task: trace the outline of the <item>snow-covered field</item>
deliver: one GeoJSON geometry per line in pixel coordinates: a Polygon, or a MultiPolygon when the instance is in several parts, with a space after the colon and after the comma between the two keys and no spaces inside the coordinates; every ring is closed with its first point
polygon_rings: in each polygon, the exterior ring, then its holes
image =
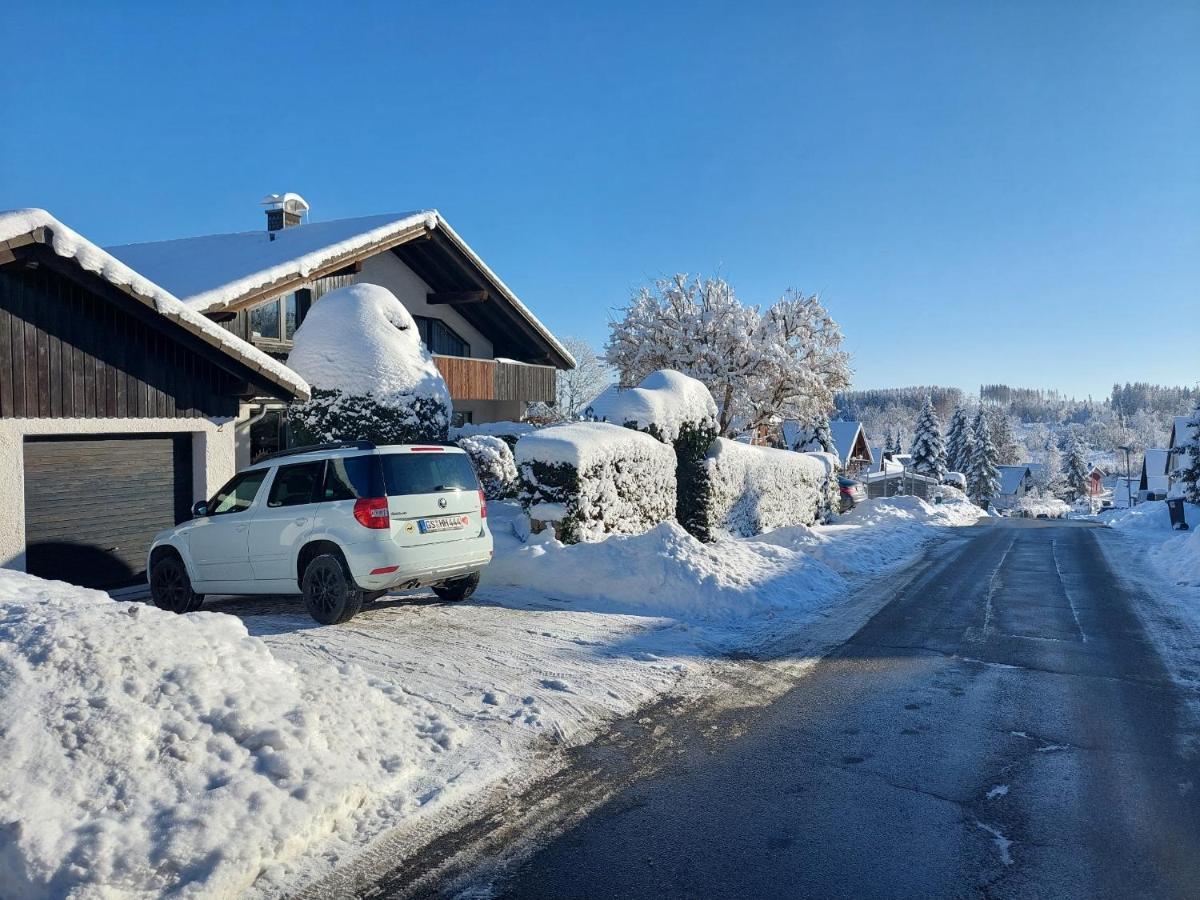
{"type": "Polygon", "coordinates": [[[217,598],[184,617],[62,584],[0,570],[0,894],[4,898],[198,896],[283,893],[345,864],[374,839],[399,827],[419,831],[472,797],[502,784],[523,782],[554,763],[554,748],[587,740],[611,720],[670,692],[703,692],[706,673],[724,651],[749,649],[811,622],[867,578],[906,562],[944,526],[971,524],[980,512],[966,503],[929,506],[912,497],[870,502],[830,527],[786,528],[758,538],[701,544],[670,523],[639,536],[566,547],[544,536],[524,545],[511,534],[512,507],[490,506],[498,553],[479,592],[468,602],[448,605],[423,594],[387,597],[343,626],[318,627],[291,598],[217,598]]]}

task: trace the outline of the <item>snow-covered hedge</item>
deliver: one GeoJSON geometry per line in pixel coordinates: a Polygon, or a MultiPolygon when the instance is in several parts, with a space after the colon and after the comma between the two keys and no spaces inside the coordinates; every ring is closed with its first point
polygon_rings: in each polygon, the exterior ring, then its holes
{"type": "Polygon", "coordinates": [[[836,453],[817,451],[812,451],[801,454],[816,460],[823,468],[824,473],[822,480],[820,494],[819,521],[829,523],[836,514],[841,512],[841,499],[838,475],[841,469],[840,460],[836,453]]]}
{"type": "Polygon", "coordinates": [[[622,390],[613,385],[594,400],[589,409],[593,417],[642,431],[674,447],[677,462],[676,477],[677,488],[676,519],[693,535],[702,537],[705,532],[703,510],[706,456],[718,433],[716,404],[708,388],[700,381],[673,370],[665,369],[650,373],[637,388],[622,390]]]}
{"type": "Polygon", "coordinates": [[[676,505],[675,454],[671,446],[643,433],[607,423],[581,422],[549,427],[524,436],[518,442],[515,454],[520,479],[519,498],[533,520],[554,522],[560,539],[568,543],[599,540],[606,534],[639,534],[672,517],[676,505]]]}
{"type": "Polygon", "coordinates": [[[712,539],[722,531],[745,537],[792,525],[812,525],[821,520],[830,476],[828,464],[814,455],[750,445],[719,437],[708,452],[703,507],[704,539],[712,539]]]}
{"type": "Polygon", "coordinates": [[[499,437],[487,435],[479,435],[471,437],[461,437],[456,442],[470,457],[487,500],[501,500],[513,496],[516,490],[518,476],[513,453],[506,441],[499,437]]]}
{"type": "Polygon", "coordinates": [[[291,406],[288,417],[299,443],[362,439],[391,443],[446,440],[452,409],[449,391],[428,350],[423,345],[413,318],[390,291],[377,285],[358,283],[330,292],[316,302],[294,335],[294,345],[287,364],[311,384],[312,400],[291,406]]]}

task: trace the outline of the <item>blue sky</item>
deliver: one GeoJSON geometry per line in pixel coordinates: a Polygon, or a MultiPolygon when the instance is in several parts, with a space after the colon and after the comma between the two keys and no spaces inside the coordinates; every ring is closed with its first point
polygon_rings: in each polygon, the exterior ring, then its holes
{"type": "Polygon", "coordinates": [[[262,227],[258,198],[272,191],[298,190],[320,220],[435,205],[554,331],[604,342],[609,315],[645,279],[677,271],[721,273],[751,302],[770,302],[789,286],[819,292],[845,331],[860,387],[998,382],[1104,395],[1115,379],[1194,384],[1200,374],[1200,116],[1200,6],[1194,3],[592,4],[456,3],[206,5],[198,13],[133,3],[20,5],[4,13],[5,127],[0,130],[0,208],[40,205],[103,245],[262,227]]]}

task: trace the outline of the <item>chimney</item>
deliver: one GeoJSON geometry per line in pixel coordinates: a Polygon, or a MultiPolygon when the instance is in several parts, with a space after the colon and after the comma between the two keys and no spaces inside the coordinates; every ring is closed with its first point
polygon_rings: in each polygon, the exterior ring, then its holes
{"type": "Polygon", "coordinates": [[[267,225],[268,232],[274,232],[301,224],[303,215],[309,211],[309,204],[298,194],[288,192],[283,194],[271,194],[264,197],[260,204],[266,207],[267,225]]]}

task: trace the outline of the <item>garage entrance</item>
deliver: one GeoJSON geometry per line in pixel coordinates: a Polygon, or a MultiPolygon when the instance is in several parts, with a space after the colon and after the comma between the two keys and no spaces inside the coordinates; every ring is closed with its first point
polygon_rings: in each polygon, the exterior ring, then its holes
{"type": "Polygon", "coordinates": [[[31,574],[90,587],[111,588],[144,581],[146,555],[154,534],[189,517],[192,498],[192,435],[157,435],[26,438],[24,449],[26,569],[31,574]]]}

